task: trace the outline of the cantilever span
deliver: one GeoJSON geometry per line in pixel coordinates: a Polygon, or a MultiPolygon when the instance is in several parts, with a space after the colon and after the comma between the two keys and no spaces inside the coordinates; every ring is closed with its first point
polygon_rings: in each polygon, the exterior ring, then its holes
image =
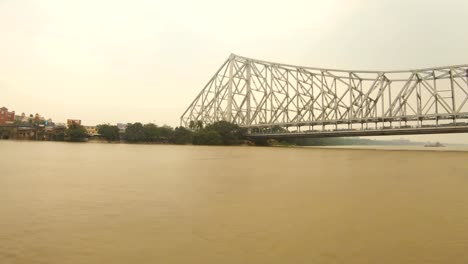
{"type": "Polygon", "coordinates": [[[242,127],[248,128],[251,137],[281,137],[389,135],[431,133],[468,133],[468,65],[459,65],[410,70],[384,71],[341,70],[297,66],[254,59],[231,54],[181,116],[181,125],[188,127],[194,122],[211,123],[223,120],[235,123],[242,127]]]}

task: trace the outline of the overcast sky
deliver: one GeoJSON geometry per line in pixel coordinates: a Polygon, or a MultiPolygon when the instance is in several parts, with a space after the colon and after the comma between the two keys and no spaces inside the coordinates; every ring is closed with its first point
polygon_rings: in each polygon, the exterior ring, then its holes
{"type": "MultiPolygon", "coordinates": [[[[334,68],[384,70],[417,68],[468,63],[468,0],[380,0],[303,0],[273,1],[235,0],[160,1],[38,0],[0,0],[0,104],[18,112],[38,113],[59,122],[71,118],[82,119],[84,123],[92,125],[107,122],[153,122],[175,126],[179,124],[179,117],[230,53],[271,61],[308,66],[334,68]]],[[[435,140],[468,143],[468,135],[410,137],[419,140],[435,140]]]]}

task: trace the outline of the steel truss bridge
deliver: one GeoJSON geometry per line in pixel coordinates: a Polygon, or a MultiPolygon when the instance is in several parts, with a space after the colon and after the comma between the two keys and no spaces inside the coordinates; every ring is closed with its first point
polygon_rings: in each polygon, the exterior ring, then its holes
{"type": "Polygon", "coordinates": [[[235,123],[242,127],[246,128],[250,137],[286,138],[309,137],[360,136],[447,133],[468,133],[468,65],[460,65],[411,70],[383,71],[339,70],[297,66],[270,62],[244,57],[232,54],[222,65],[182,115],[181,126],[190,127],[195,123],[207,124],[223,120],[235,123]]]}

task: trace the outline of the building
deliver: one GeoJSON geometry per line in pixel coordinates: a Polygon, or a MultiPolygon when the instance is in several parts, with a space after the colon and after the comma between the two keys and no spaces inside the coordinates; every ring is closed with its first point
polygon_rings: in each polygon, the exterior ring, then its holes
{"type": "Polygon", "coordinates": [[[66,124],[65,123],[57,122],[59,123],[55,123],[55,127],[60,128],[66,128],[66,124]]]}
{"type": "Polygon", "coordinates": [[[84,126],[84,128],[85,128],[88,135],[89,136],[94,136],[98,135],[97,129],[96,126],[84,126]]]}
{"type": "Polygon", "coordinates": [[[118,127],[120,133],[124,133],[126,131],[127,125],[128,124],[122,123],[117,123],[117,127],[118,127]]]}
{"type": "Polygon", "coordinates": [[[54,127],[55,125],[55,124],[51,118],[50,118],[46,120],[45,121],[45,125],[48,126],[54,127]]]}
{"type": "Polygon", "coordinates": [[[15,113],[14,111],[10,112],[8,110],[6,107],[2,107],[1,109],[0,107],[0,125],[6,124],[10,124],[14,122],[15,120],[15,113]]]}
{"type": "Polygon", "coordinates": [[[67,119],[67,126],[71,126],[73,124],[81,125],[81,120],[75,119],[67,119]]]}
{"type": "Polygon", "coordinates": [[[33,127],[23,127],[21,126],[17,128],[15,139],[25,140],[38,140],[38,129],[33,127]]]}
{"type": "Polygon", "coordinates": [[[34,122],[45,122],[45,118],[40,115],[41,114],[36,113],[34,117],[34,122]]]}

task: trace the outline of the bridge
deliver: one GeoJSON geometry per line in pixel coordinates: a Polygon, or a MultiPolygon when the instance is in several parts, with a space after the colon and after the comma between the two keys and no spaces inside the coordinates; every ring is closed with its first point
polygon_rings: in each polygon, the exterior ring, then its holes
{"type": "Polygon", "coordinates": [[[207,124],[223,120],[235,123],[247,129],[249,137],[256,138],[266,137],[271,138],[325,137],[395,135],[450,133],[468,133],[468,65],[459,65],[409,70],[381,71],[346,70],[328,69],[298,66],[259,60],[231,54],[192,102],[181,117],[181,125],[187,127],[196,122],[207,124]]]}

